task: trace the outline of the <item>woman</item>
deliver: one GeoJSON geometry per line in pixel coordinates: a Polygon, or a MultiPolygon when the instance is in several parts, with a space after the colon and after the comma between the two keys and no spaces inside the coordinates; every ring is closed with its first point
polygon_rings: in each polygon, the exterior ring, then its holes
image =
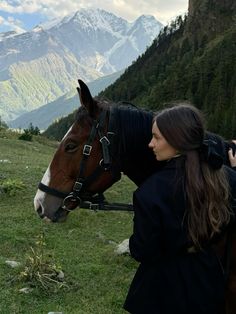
{"type": "Polygon", "coordinates": [[[152,130],[153,136],[149,146],[153,151],[158,161],[165,161],[165,167],[146,180],[144,184],[134,193],[134,230],[129,242],[131,256],[141,263],[133,280],[125,302],[124,308],[129,312],[135,314],[141,313],[146,314],[218,314],[224,305],[225,267],[223,257],[216,253],[216,245],[224,238],[234,219],[234,214],[232,210],[232,199],[236,197],[236,173],[227,167],[223,166],[218,154],[214,154],[214,141],[204,141],[204,128],[201,114],[197,109],[189,105],[178,105],[164,110],[155,117],[152,130]]]}

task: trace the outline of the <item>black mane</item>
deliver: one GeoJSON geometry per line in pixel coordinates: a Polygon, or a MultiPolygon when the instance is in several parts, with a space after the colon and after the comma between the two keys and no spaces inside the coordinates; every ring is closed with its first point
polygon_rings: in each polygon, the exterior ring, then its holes
{"type": "MultiPolygon", "coordinates": [[[[157,161],[152,151],[148,146],[152,136],[152,126],[153,112],[142,110],[129,103],[122,103],[114,104],[107,102],[103,102],[98,104],[101,109],[109,111],[110,118],[110,122],[109,130],[115,134],[115,143],[116,147],[114,157],[116,160],[120,170],[125,174],[135,183],[139,186],[141,183],[157,170],[161,169],[165,162],[157,161]]],[[[212,133],[206,132],[206,138],[215,140],[217,144],[217,151],[223,158],[225,164],[229,164],[227,151],[231,145],[223,140],[220,136],[212,133]]],[[[81,106],[77,112],[76,117],[77,122],[82,122],[86,119],[90,119],[92,123],[92,118],[90,117],[86,108],[81,106]]]]}
{"type": "Polygon", "coordinates": [[[120,143],[121,145],[120,150],[121,154],[125,153],[136,152],[145,149],[145,150],[149,147],[147,146],[151,139],[153,113],[145,111],[139,109],[134,106],[128,105],[119,105],[112,108],[112,109],[116,118],[117,129],[119,130],[119,136],[121,140],[120,143]]]}
{"type": "Polygon", "coordinates": [[[117,143],[118,145],[118,153],[121,170],[134,182],[139,185],[149,176],[162,166],[163,163],[159,162],[155,159],[154,154],[148,146],[152,136],[152,126],[153,112],[142,110],[130,104],[120,104],[111,107],[111,115],[114,122],[112,128],[118,139],[117,143]]]}

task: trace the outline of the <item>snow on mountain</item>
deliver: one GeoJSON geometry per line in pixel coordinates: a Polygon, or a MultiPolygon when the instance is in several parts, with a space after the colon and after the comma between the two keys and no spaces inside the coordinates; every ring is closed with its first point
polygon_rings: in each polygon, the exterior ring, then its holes
{"type": "Polygon", "coordinates": [[[88,82],[98,78],[121,70],[129,66],[152,42],[159,32],[162,25],[154,17],[142,15],[138,19],[131,23],[120,17],[100,9],[83,9],[65,17],[53,20],[39,25],[32,30],[23,34],[5,33],[0,34],[0,116],[6,121],[12,120],[23,114],[55,100],[70,90],[75,84],[78,77],[88,82]]]}
{"type": "Polygon", "coordinates": [[[19,31],[11,31],[0,33],[0,41],[2,41],[8,38],[10,38],[21,34],[25,32],[23,32],[18,30],[19,31]]]}
{"type": "Polygon", "coordinates": [[[46,23],[40,24],[37,28],[45,31],[53,37],[55,41],[62,42],[79,59],[83,59],[83,62],[89,66],[94,68],[99,71],[103,76],[117,71],[131,64],[134,59],[146,49],[146,48],[158,34],[162,25],[153,16],[147,15],[141,15],[138,19],[131,23],[122,18],[118,17],[113,14],[100,9],[94,9],[83,9],[61,19],[56,19],[46,23]],[[118,58],[114,55],[124,53],[118,58]],[[132,50],[127,53],[128,49],[132,50]]]}

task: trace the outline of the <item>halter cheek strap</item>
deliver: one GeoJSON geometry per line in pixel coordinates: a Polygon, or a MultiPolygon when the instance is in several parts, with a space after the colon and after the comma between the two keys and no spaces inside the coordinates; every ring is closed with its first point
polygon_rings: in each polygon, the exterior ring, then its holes
{"type": "Polygon", "coordinates": [[[85,188],[85,187],[90,185],[90,183],[97,179],[103,172],[109,169],[111,165],[111,161],[109,153],[109,147],[110,143],[106,136],[104,135],[102,130],[105,126],[106,115],[107,113],[106,111],[102,111],[100,115],[98,120],[94,120],[90,134],[87,142],[84,146],[82,159],[80,164],[80,168],[78,176],[72,190],[67,197],[63,200],[63,208],[67,209],[72,210],[82,203],[82,198],[81,193],[85,188]],[[100,144],[101,142],[102,148],[103,158],[92,174],[88,177],[84,178],[85,165],[89,156],[90,156],[92,149],[92,145],[97,135],[98,133],[100,144]]]}

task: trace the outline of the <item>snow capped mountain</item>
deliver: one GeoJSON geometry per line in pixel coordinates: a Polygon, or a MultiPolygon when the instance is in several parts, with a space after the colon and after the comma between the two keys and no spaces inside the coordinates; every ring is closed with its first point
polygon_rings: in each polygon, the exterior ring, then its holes
{"type": "Polygon", "coordinates": [[[73,14],[38,25],[31,31],[20,34],[10,33],[0,33],[0,116],[6,121],[12,120],[24,113],[32,110],[53,101],[67,92],[76,85],[76,79],[80,78],[87,82],[94,80],[105,75],[111,74],[127,67],[150,45],[159,32],[162,25],[152,16],[141,16],[132,23],[103,10],[97,9],[83,9],[73,14]]]}
{"type": "Polygon", "coordinates": [[[130,23],[123,19],[103,10],[97,9],[82,9],[74,14],[63,19],[60,22],[51,24],[42,24],[41,28],[46,31],[58,41],[63,42],[78,59],[82,59],[88,65],[94,68],[105,75],[118,71],[131,64],[134,59],[136,59],[139,54],[143,52],[146,48],[158,34],[162,25],[152,16],[142,16],[132,23],[130,23]]]}

